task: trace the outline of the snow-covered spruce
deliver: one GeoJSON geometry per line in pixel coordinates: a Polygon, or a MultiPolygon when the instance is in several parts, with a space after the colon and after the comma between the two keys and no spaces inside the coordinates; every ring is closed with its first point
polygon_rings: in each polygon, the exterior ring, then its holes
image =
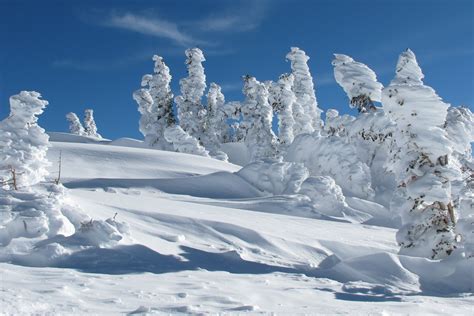
{"type": "Polygon", "coordinates": [[[166,128],[164,135],[167,141],[173,145],[174,149],[178,152],[191,154],[198,155],[206,157],[210,157],[208,151],[202,146],[200,144],[198,140],[190,135],[179,126],[175,125],[170,127],[166,128]]]}
{"type": "Polygon", "coordinates": [[[80,120],[76,114],[72,112],[71,112],[67,114],[66,117],[69,123],[69,130],[71,134],[80,135],[85,135],[85,131],[84,128],[81,123],[80,120]]]}
{"type": "Polygon", "coordinates": [[[102,137],[97,131],[97,127],[94,119],[93,110],[91,109],[86,109],[84,113],[84,125],[85,135],[98,138],[101,139],[102,137]]]}
{"type": "Polygon", "coordinates": [[[324,126],[324,134],[329,135],[335,135],[343,137],[348,137],[348,127],[349,129],[351,124],[355,119],[352,115],[345,114],[341,116],[337,110],[333,109],[328,109],[325,114],[326,114],[326,118],[324,126]]]}
{"type": "Polygon", "coordinates": [[[474,142],[474,114],[466,107],[449,107],[446,122],[444,126],[449,138],[452,142],[454,152],[451,158],[451,162],[456,165],[461,171],[462,176],[451,183],[452,187],[452,196],[454,208],[457,212],[458,218],[456,225],[456,232],[461,235],[461,239],[460,246],[466,257],[474,257],[474,160],[472,156],[472,152],[471,143],[474,142]]]}
{"type": "Polygon", "coordinates": [[[309,58],[304,51],[296,47],[292,47],[291,50],[286,57],[291,63],[292,74],[294,75],[294,81],[293,90],[296,97],[296,101],[293,107],[293,114],[295,122],[294,133],[295,136],[303,133],[310,133],[321,130],[322,126],[322,122],[320,116],[322,111],[318,108],[313,81],[307,62],[309,58]]]}
{"type": "Polygon", "coordinates": [[[242,121],[239,127],[244,129],[245,133],[245,141],[250,153],[250,161],[256,161],[261,159],[274,157],[276,154],[276,137],[272,129],[272,123],[273,115],[272,108],[268,100],[269,94],[266,86],[255,79],[255,77],[247,76],[243,77],[244,82],[243,93],[245,96],[245,100],[241,107],[242,117],[242,121]]]}
{"type": "Polygon", "coordinates": [[[274,111],[278,116],[278,139],[283,146],[288,146],[293,142],[294,136],[293,130],[295,123],[293,116],[293,106],[296,101],[296,97],[292,89],[294,82],[294,76],[291,74],[284,74],[279,77],[279,81],[271,85],[269,91],[269,101],[272,106],[274,111]]]}
{"type": "Polygon", "coordinates": [[[169,68],[164,62],[162,56],[154,55],[152,60],[155,62],[153,75],[144,75],[141,84],[142,88],[134,92],[133,97],[138,104],[138,110],[141,114],[139,127],[140,131],[145,137],[145,141],[150,147],[154,147],[165,150],[170,149],[170,145],[166,140],[164,136],[164,130],[169,127],[175,124],[175,119],[173,111],[173,94],[170,87],[171,77],[169,68]]]}
{"type": "Polygon", "coordinates": [[[204,68],[202,64],[205,60],[203,53],[199,48],[186,49],[185,53],[187,58],[185,63],[187,68],[188,77],[184,78],[180,80],[180,87],[181,95],[177,96],[175,100],[177,106],[178,112],[179,123],[183,130],[200,141],[204,136],[204,126],[206,111],[201,102],[206,86],[206,77],[204,72],[204,68]]]}
{"type": "Polygon", "coordinates": [[[443,102],[432,88],[424,85],[422,80],[424,76],[418,64],[414,53],[409,49],[400,55],[397,66],[396,75],[389,86],[383,89],[382,102],[385,111],[397,125],[394,135],[395,146],[393,155],[388,165],[390,169],[396,176],[399,189],[398,198],[404,197],[404,202],[397,209],[401,211],[402,227],[397,234],[397,240],[401,247],[400,253],[410,255],[437,259],[445,257],[455,249],[455,235],[454,231],[455,217],[451,196],[451,181],[458,175],[451,161],[452,148],[446,132],[442,127],[445,123],[449,105],[443,102]]]}
{"type": "Polygon", "coordinates": [[[37,92],[31,91],[23,91],[18,94],[10,97],[10,116],[0,122],[0,172],[1,176],[0,180],[4,189],[18,189],[31,186],[43,180],[48,173],[47,170],[49,163],[46,158],[46,154],[49,144],[49,137],[41,127],[37,124],[38,117],[49,103],[41,99],[41,95],[37,92]]]}
{"type": "Polygon", "coordinates": [[[365,199],[371,199],[375,196],[371,184],[371,175],[369,167],[358,159],[356,150],[352,144],[348,143],[346,139],[338,136],[324,136],[317,134],[303,134],[297,136],[286,152],[285,160],[289,161],[302,163],[309,169],[311,176],[331,176],[343,190],[345,195],[354,196],[365,199]]]}
{"type": "Polygon", "coordinates": [[[220,146],[228,137],[228,129],[227,118],[224,107],[225,103],[225,98],[219,85],[211,82],[207,96],[207,109],[205,125],[205,130],[206,134],[203,141],[211,156],[220,160],[228,161],[227,155],[220,150],[220,146]]]}
{"type": "Polygon", "coordinates": [[[377,81],[376,74],[368,67],[362,63],[354,61],[351,57],[343,54],[334,54],[335,58],[332,63],[334,67],[334,75],[337,82],[345,91],[350,101],[351,107],[357,108],[359,112],[365,112],[369,109],[375,109],[372,101],[381,102],[381,93],[383,85],[377,81]]]}

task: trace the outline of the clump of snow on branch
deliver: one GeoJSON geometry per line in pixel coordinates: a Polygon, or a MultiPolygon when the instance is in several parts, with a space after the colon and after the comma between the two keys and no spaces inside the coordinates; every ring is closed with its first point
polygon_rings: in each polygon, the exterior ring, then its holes
{"type": "Polygon", "coordinates": [[[294,132],[295,136],[304,133],[311,133],[315,131],[319,131],[322,127],[322,123],[320,116],[322,111],[318,108],[313,81],[307,62],[309,58],[304,51],[296,47],[292,47],[291,50],[286,57],[291,63],[292,74],[294,75],[294,80],[293,91],[296,97],[296,101],[293,107],[293,114],[295,122],[294,132]]]}
{"type": "Polygon", "coordinates": [[[334,54],[335,58],[332,63],[334,67],[334,75],[337,82],[344,90],[349,98],[351,106],[357,108],[361,112],[365,112],[370,108],[374,108],[373,101],[381,102],[381,93],[383,85],[377,81],[376,74],[368,67],[362,63],[354,61],[351,57],[343,54],[334,54]]]}

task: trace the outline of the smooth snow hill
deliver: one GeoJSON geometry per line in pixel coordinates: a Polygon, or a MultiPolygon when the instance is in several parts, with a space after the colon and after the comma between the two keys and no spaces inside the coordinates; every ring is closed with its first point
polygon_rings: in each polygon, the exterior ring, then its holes
{"type": "MultiPolygon", "coordinates": [[[[51,162],[51,177],[57,177],[59,153],[62,157],[61,178],[70,195],[91,218],[100,219],[114,217],[130,226],[130,238],[112,248],[86,248],[41,264],[25,261],[0,264],[1,285],[0,314],[194,314],[336,314],[468,314],[472,312],[473,296],[465,294],[444,296],[448,291],[443,280],[431,283],[429,271],[422,271],[424,259],[417,260],[398,256],[394,228],[347,223],[320,216],[306,204],[301,196],[267,196],[235,174],[239,166],[204,157],[142,148],[141,142],[129,139],[102,142],[63,134],[50,134],[53,142],[47,156],[51,162]]],[[[377,212],[382,206],[363,200],[352,200],[352,206],[377,212]]],[[[455,272],[436,270],[438,274],[460,278],[455,272]]]]}

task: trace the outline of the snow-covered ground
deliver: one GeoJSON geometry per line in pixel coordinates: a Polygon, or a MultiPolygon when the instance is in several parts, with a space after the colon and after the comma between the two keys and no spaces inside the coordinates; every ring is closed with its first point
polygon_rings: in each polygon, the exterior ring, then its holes
{"type": "Polygon", "coordinates": [[[0,264],[0,314],[161,314],[243,313],[252,314],[371,314],[376,315],[399,314],[422,314],[473,315],[474,297],[461,286],[453,291],[452,280],[457,280],[472,290],[472,260],[465,260],[464,266],[443,266],[427,259],[399,256],[393,228],[389,228],[387,210],[379,204],[355,198],[347,198],[346,203],[355,211],[373,216],[362,225],[328,216],[326,210],[313,210],[309,201],[300,195],[273,196],[263,192],[236,173],[240,166],[204,157],[142,148],[140,141],[125,139],[112,142],[105,140],[99,143],[90,138],[52,133],[52,147],[48,152],[48,158],[52,163],[50,174],[55,177],[59,152],[62,157],[62,182],[69,190],[69,196],[94,220],[114,219],[129,224],[129,236],[112,247],[84,247],[49,260],[34,261],[15,256],[0,264]]]}

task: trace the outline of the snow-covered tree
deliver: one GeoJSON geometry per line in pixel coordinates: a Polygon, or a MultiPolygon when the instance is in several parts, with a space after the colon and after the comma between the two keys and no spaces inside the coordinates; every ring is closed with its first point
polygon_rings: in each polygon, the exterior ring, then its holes
{"type": "Polygon", "coordinates": [[[242,91],[246,98],[241,108],[243,120],[240,125],[245,131],[245,142],[249,149],[251,162],[266,158],[273,157],[276,155],[276,137],[272,129],[272,123],[273,115],[272,108],[268,100],[269,94],[267,89],[264,84],[256,80],[255,77],[247,76],[243,76],[244,86],[242,91]]]}
{"type": "Polygon", "coordinates": [[[230,124],[228,131],[228,133],[224,136],[223,143],[230,142],[238,142],[243,141],[245,136],[244,131],[240,126],[240,122],[242,117],[241,112],[241,108],[242,104],[238,101],[232,101],[224,104],[224,112],[226,116],[226,121],[233,120],[230,124]]]}
{"type": "Polygon", "coordinates": [[[448,110],[447,118],[444,126],[448,137],[452,142],[454,152],[452,156],[451,162],[457,166],[461,173],[461,177],[451,182],[453,204],[458,214],[458,220],[456,224],[456,232],[461,235],[461,240],[460,245],[466,257],[474,257],[474,162],[471,145],[474,141],[474,114],[466,107],[450,107],[448,110]]]}
{"type": "Polygon", "coordinates": [[[80,135],[84,135],[85,133],[84,127],[82,125],[79,118],[78,117],[75,113],[71,112],[67,114],[66,117],[69,122],[69,130],[71,134],[80,135]]]}
{"type": "Polygon", "coordinates": [[[365,112],[369,109],[376,109],[372,101],[381,102],[381,93],[383,85],[377,81],[376,74],[368,67],[362,63],[354,61],[351,57],[341,54],[334,54],[335,58],[332,63],[334,67],[334,75],[337,82],[345,91],[350,101],[351,107],[357,108],[359,112],[365,112]]]}
{"type": "Polygon", "coordinates": [[[201,146],[196,138],[191,136],[178,125],[174,125],[165,129],[164,136],[168,142],[172,144],[174,148],[177,152],[185,153],[202,156],[209,157],[209,152],[202,146],[201,146]]]}
{"type": "Polygon", "coordinates": [[[37,92],[31,91],[23,91],[18,94],[10,97],[10,116],[0,122],[0,179],[3,188],[10,189],[17,189],[31,186],[43,180],[48,173],[47,168],[49,164],[46,158],[46,155],[49,144],[49,136],[44,132],[46,131],[37,124],[38,117],[42,112],[49,102],[40,99],[41,95],[37,92]]]}
{"type": "Polygon", "coordinates": [[[211,83],[207,96],[207,106],[205,128],[206,135],[203,139],[203,143],[210,152],[211,156],[221,160],[227,160],[228,158],[226,154],[220,150],[220,146],[228,136],[228,131],[229,127],[227,123],[227,119],[224,107],[225,103],[225,99],[220,86],[215,83],[211,83]]]}
{"type": "Polygon", "coordinates": [[[141,114],[140,121],[140,132],[145,136],[145,141],[149,146],[161,149],[169,149],[169,145],[164,136],[164,130],[168,127],[175,125],[175,119],[173,111],[173,94],[170,87],[171,77],[169,68],[164,62],[162,57],[155,55],[153,57],[154,63],[154,75],[144,75],[141,84],[142,88],[134,92],[133,97],[138,104],[138,110],[141,114]]]}
{"type": "Polygon", "coordinates": [[[343,137],[348,137],[348,129],[352,123],[356,119],[352,116],[346,114],[341,116],[337,110],[333,109],[328,109],[326,112],[326,118],[324,126],[324,130],[327,135],[335,135],[343,137]]]}
{"type": "Polygon", "coordinates": [[[279,77],[279,81],[271,85],[269,91],[269,101],[278,117],[278,123],[279,127],[278,132],[278,137],[281,144],[287,146],[292,143],[294,136],[293,130],[295,123],[293,116],[293,106],[296,101],[296,97],[292,89],[294,82],[294,76],[291,74],[284,74],[279,77]]]}
{"type": "Polygon", "coordinates": [[[201,102],[206,86],[206,77],[204,72],[204,68],[202,64],[205,60],[203,53],[199,48],[186,49],[186,61],[188,77],[184,78],[180,80],[180,87],[181,95],[176,97],[175,101],[177,105],[179,122],[182,129],[200,141],[204,137],[205,121],[206,112],[201,102]]]}
{"type": "Polygon", "coordinates": [[[102,137],[97,131],[97,127],[94,118],[92,109],[86,109],[84,113],[84,125],[85,135],[98,138],[102,138],[102,137]]]}
{"type": "Polygon", "coordinates": [[[293,116],[295,121],[294,132],[294,136],[304,133],[311,133],[315,131],[320,131],[322,127],[322,122],[320,116],[322,111],[318,108],[313,81],[307,62],[309,58],[304,51],[296,47],[292,47],[291,50],[286,57],[291,63],[292,74],[294,75],[294,80],[293,91],[296,97],[296,101],[293,107],[293,116]]]}
{"type": "Polygon", "coordinates": [[[397,194],[399,203],[397,209],[401,210],[402,227],[397,234],[397,240],[401,248],[400,253],[437,259],[449,255],[455,248],[455,235],[454,231],[455,217],[451,196],[451,180],[457,175],[450,160],[452,151],[451,143],[448,139],[446,131],[442,128],[446,120],[448,104],[444,103],[432,88],[424,85],[422,80],[424,76],[418,64],[414,53],[409,49],[400,55],[397,66],[396,75],[388,87],[383,89],[382,102],[385,111],[397,125],[394,135],[394,153],[388,166],[396,176],[399,189],[397,194]]]}

